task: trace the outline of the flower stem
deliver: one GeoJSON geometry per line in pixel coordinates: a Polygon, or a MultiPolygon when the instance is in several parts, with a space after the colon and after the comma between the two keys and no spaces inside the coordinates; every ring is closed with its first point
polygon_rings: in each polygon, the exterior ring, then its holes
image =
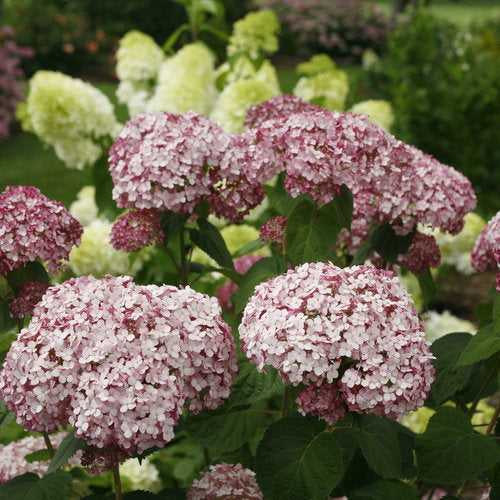
{"type": "Polygon", "coordinates": [[[119,471],[119,464],[118,464],[113,467],[113,468],[114,490],[115,488],[115,500],[122,500],[122,492],[120,476],[119,471]]]}
{"type": "Polygon", "coordinates": [[[45,432],[42,432],[43,437],[46,447],[51,458],[53,458],[55,454],[55,451],[50,440],[50,438],[47,432],[43,431],[45,432]]]}

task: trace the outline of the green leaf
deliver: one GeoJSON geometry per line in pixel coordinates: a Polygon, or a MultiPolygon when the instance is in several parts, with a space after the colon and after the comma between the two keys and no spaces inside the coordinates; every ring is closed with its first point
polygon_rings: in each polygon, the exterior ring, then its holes
{"type": "Polygon", "coordinates": [[[74,456],[77,451],[86,449],[87,445],[86,441],[82,439],[78,439],[74,437],[74,431],[71,431],[62,441],[57,449],[53,458],[52,459],[47,471],[47,475],[48,474],[55,471],[66,464],[69,459],[74,456]]]}
{"type": "Polygon", "coordinates": [[[7,408],[7,407],[0,399],[0,428],[4,425],[6,425],[14,420],[15,416],[15,414],[7,408]]]}
{"type": "Polygon", "coordinates": [[[280,215],[289,215],[298,203],[305,199],[311,200],[310,196],[304,195],[293,198],[290,195],[284,188],[284,173],[280,173],[275,186],[264,185],[264,189],[269,202],[270,207],[277,211],[280,215]]]}
{"type": "Polygon", "coordinates": [[[405,254],[411,244],[414,234],[412,233],[402,236],[397,235],[392,227],[389,224],[385,224],[378,227],[371,237],[371,243],[374,250],[386,261],[394,263],[397,263],[397,259],[400,254],[405,254]]]}
{"type": "Polygon", "coordinates": [[[36,451],[25,456],[25,460],[29,463],[31,463],[41,461],[49,461],[50,459],[50,454],[48,450],[46,449],[43,449],[36,451]]]}
{"type": "Polygon", "coordinates": [[[35,473],[26,473],[0,485],[0,498],[12,500],[64,500],[66,499],[73,480],[71,475],[67,472],[63,471],[58,471],[40,478],[35,473]]]}
{"type": "Polygon", "coordinates": [[[389,421],[375,415],[363,414],[356,428],[357,429],[356,438],[358,443],[365,458],[369,465],[376,473],[385,478],[397,478],[402,476],[402,472],[401,468],[402,462],[398,439],[394,429],[389,421]]]}
{"type": "Polygon", "coordinates": [[[248,243],[242,247],[232,254],[233,259],[234,258],[238,258],[248,254],[254,253],[261,248],[265,247],[265,243],[258,241],[260,240],[256,240],[248,243]]]}
{"type": "Polygon", "coordinates": [[[500,351],[500,330],[495,332],[493,324],[487,325],[489,326],[484,327],[471,337],[469,341],[465,346],[458,359],[455,366],[460,366],[469,365],[490,357],[500,351]]]}
{"type": "Polygon", "coordinates": [[[316,419],[311,417],[292,417],[280,420],[269,427],[259,445],[256,458],[256,468],[257,480],[267,500],[324,500],[341,479],[343,474],[342,450],[338,443],[334,432],[327,432],[324,425],[316,419]]]}
{"type": "Polygon", "coordinates": [[[9,308],[6,302],[0,300],[0,351],[8,350],[10,346],[10,339],[7,338],[10,331],[14,329],[17,325],[17,319],[11,318],[9,312],[9,308]],[[7,339],[6,346],[3,346],[4,334],[7,339]]]}
{"type": "Polygon", "coordinates": [[[338,234],[342,227],[337,218],[337,214],[333,202],[318,208],[314,202],[304,199],[293,210],[287,219],[286,232],[286,249],[291,261],[295,265],[301,264],[307,262],[314,262],[325,259],[332,249],[336,241],[338,234]]]}
{"type": "Polygon", "coordinates": [[[371,253],[373,250],[372,245],[371,238],[368,238],[360,247],[355,254],[352,261],[351,265],[362,265],[369,258],[371,253]]]}
{"type": "Polygon", "coordinates": [[[494,441],[487,437],[474,432],[471,423],[465,414],[451,407],[441,407],[431,418],[425,432],[416,438],[416,455],[419,472],[419,479],[431,483],[447,485],[456,484],[464,480],[471,479],[495,465],[500,458],[500,449],[494,441]]]}
{"type": "Polygon", "coordinates": [[[361,500],[365,499],[378,500],[418,500],[419,496],[417,490],[412,486],[399,481],[387,480],[381,480],[365,485],[357,489],[349,496],[349,500],[361,500]]]}
{"type": "Polygon", "coordinates": [[[164,211],[160,218],[160,224],[163,231],[165,235],[164,242],[165,244],[178,233],[181,228],[182,228],[189,217],[189,214],[179,214],[169,211],[164,211]]]}
{"type": "Polygon", "coordinates": [[[204,219],[198,219],[197,224],[200,230],[193,229],[189,229],[191,241],[197,245],[202,250],[215,260],[221,267],[234,270],[233,260],[224,240],[219,231],[216,227],[204,219]]]}
{"type": "Polygon", "coordinates": [[[436,286],[432,274],[428,268],[425,273],[421,274],[416,274],[419,284],[423,299],[426,304],[430,302],[435,296],[437,292],[436,286]]]}
{"type": "Polygon", "coordinates": [[[172,51],[173,47],[182,33],[189,30],[189,25],[187,24],[182,24],[173,32],[169,36],[162,47],[164,52],[168,54],[172,51]]]}
{"type": "Polygon", "coordinates": [[[266,367],[266,373],[260,373],[253,364],[245,360],[239,366],[239,374],[233,383],[231,395],[229,401],[229,406],[234,407],[257,402],[268,398],[282,389],[283,384],[277,371],[270,367],[266,367]]]}
{"type": "Polygon", "coordinates": [[[500,294],[497,294],[497,296],[495,302],[493,306],[493,312],[492,316],[494,333],[496,335],[500,335],[500,294]]]}
{"type": "Polygon", "coordinates": [[[430,395],[425,405],[435,408],[447,400],[466,386],[470,379],[472,374],[472,366],[467,366],[455,367],[456,363],[464,347],[472,336],[468,333],[457,332],[445,335],[434,342],[431,347],[431,352],[437,358],[432,362],[435,369],[435,380],[431,387],[430,395]]]}
{"type": "Polygon", "coordinates": [[[6,275],[6,278],[10,287],[16,295],[18,294],[25,282],[32,282],[37,281],[49,285],[49,276],[44,266],[39,261],[33,261],[26,264],[13,270],[6,275]]]}
{"type": "Polygon", "coordinates": [[[256,431],[259,425],[259,415],[245,410],[233,411],[228,413],[223,409],[211,411],[207,410],[195,415],[190,415],[182,422],[182,430],[184,430],[192,437],[200,441],[203,445],[221,452],[231,451],[237,449],[247,442],[256,431]]]}
{"type": "Polygon", "coordinates": [[[341,194],[335,197],[332,204],[336,213],[339,224],[343,227],[350,229],[352,220],[353,208],[353,199],[352,194],[348,187],[344,183],[341,187],[341,194]]]}
{"type": "Polygon", "coordinates": [[[114,187],[114,184],[109,171],[109,166],[107,158],[107,155],[102,157],[93,165],[91,173],[93,183],[95,187],[95,201],[100,213],[106,216],[108,219],[113,220],[121,211],[117,206],[112,196],[112,191],[114,187]]]}
{"type": "Polygon", "coordinates": [[[234,295],[235,310],[237,314],[242,311],[248,300],[253,294],[256,286],[262,282],[279,275],[285,272],[287,268],[287,263],[282,257],[268,257],[259,260],[248,270],[243,277],[238,291],[234,295]]]}
{"type": "Polygon", "coordinates": [[[412,478],[416,476],[417,472],[414,457],[414,450],[416,434],[396,421],[388,420],[388,421],[392,426],[396,433],[401,454],[402,461],[401,465],[402,471],[400,478],[412,478]]]}

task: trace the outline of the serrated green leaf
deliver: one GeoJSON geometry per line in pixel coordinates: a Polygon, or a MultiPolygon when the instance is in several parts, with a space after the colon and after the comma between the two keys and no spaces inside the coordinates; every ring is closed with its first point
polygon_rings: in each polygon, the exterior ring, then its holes
{"type": "Polygon", "coordinates": [[[191,241],[197,245],[202,250],[215,260],[219,265],[225,268],[234,270],[233,260],[224,240],[217,228],[206,220],[202,219],[198,219],[197,224],[200,230],[192,229],[189,230],[191,241]]]}
{"type": "Polygon", "coordinates": [[[458,332],[445,335],[434,342],[431,347],[432,354],[437,358],[433,360],[433,365],[435,369],[435,380],[431,387],[430,395],[425,405],[435,408],[447,400],[466,386],[470,379],[472,374],[472,366],[466,366],[456,367],[455,365],[463,349],[471,337],[469,333],[458,332]]]}
{"type": "Polygon", "coordinates": [[[87,445],[86,441],[82,439],[78,439],[74,437],[74,431],[71,431],[61,442],[56,451],[47,470],[47,475],[55,471],[66,464],[69,459],[74,456],[77,451],[86,449],[87,445]]]}
{"type": "Polygon", "coordinates": [[[352,194],[348,187],[344,183],[341,187],[341,194],[335,197],[332,203],[335,210],[337,216],[337,220],[340,225],[345,228],[350,229],[352,220],[353,208],[353,199],[352,194]]]}
{"type": "Polygon", "coordinates": [[[72,476],[67,472],[63,471],[58,471],[40,478],[35,473],[27,473],[16,477],[7,482],[0,485],[0,498],[12,500],[64,500],[66,499],[73,480],[72,476]]]}
{"type": "Polygon", "coordinates": [[[260,373],[252,363],[245,361],[238,366],[240,371],[238,376],[233,383],[231,395],[228,403],[230,407],[234,407],[254,403],[268,398],[282,389],[283,385],[281,378],[276,370],[270,367],[266,367],[266,373],[260,373]]]}
{"type": "Polygon", "coordinates": [[[287,263],[282,257],[268,257],[258,260],[244,275],[241,281],[239,289],[234,296],[235,311],[238,313],[242,311],[248,300],[253,294],[256,286],[262,282],[279,275],[285,272],[287,268],[287,263]]]}
{"type": "Polygon", "coordinates": [[[338,234],[342,228],[341,224],[337,221],[337,214],[333,202],[317,208],[314,202],[304,199],[293,210],[288,217],[286,227],[286,247],[288,256],[294,265],[301,264],[307,262],[314,262],[325,259],[333,248],[338,234]]]}
{"type": "Polygon", "coordinates": [[[438,484],[449,485],[473,478],[495,465],[500,459],[500,449],[494,441],[487,437],[476,433],[466,415],[455,408],[447,407],[441,407],[431,418],[425,432],[416,437],[416,454],[419,473],[418,477],[423,481],[438,484]]]}
{"type": "Polygon", "coordinates": [[[196,415],[190,415],[182,422],[182,430],[184,430],[192,437],[200,441],[203,445],[221,452],[225,452],[234,450],[245,444],[256,431],[259,425],[259,415],[245,410],[232,411],[228,414],[224,408],[217,410],[206,410],[196,415]]]}
{"type": "Polygon", "coordinates": [[[365,485],[355,490],[349,497],[350,500],[418,500],[419,496],[417,490],[412,486],[399,481],[389,480],[380,480],[375,482],[365,485]]]}
{"type": "Polygon", "coordinates": [[[412,478],[416,476],[417,472],[414,457],[414,450],[416,434],[396,421],[388,420],[394,429],[397,437],[402,460],[401,465],[402,473],[400,477],[403,478],[412,478]]]}
{"type": "Polygon", "coordinates": [[[334,432],[325,432],[325,426],[316,419],[311,417],[290,417],[279,421],[270,426],[259,444],[256,459],[256,470],[257,480],[267,500],[324,500],[341,479],[343,474],[342,453],[334,432]]]}
{"type": "Polygon", "coordinates": [[[398,439],[395,430],[389,421],[375,415],[364,414],[356,427],[357,432],[356,437],[358,443],[365,458],[369,465],[376,473],[385,478],[397,478],[402,476],[402,462],[398,439]]]}
{"type": "Polygon", "coordinates": [[[50,459],[50,454],[48,450],[46,449],[43,449],[36,451],[25,456],[25,460],[29,463],[31,463],[41,461],[49,461],[50,459]]]}
{"type": "Polygon", "coordinates": [[[169,211],[164,211],[160,218],[160,224],[165,236],[164,243],[167,243],[170,239],[174,237],[184,225],[189,217],[189,214],[179,214],[169,211]]]}
{"type": "Polygon", "coordinates": [[[397,235],[392,227],[388,224],[385,224],[378,227],[371,237],[371,244],[374,250],[387,262],[397,263],[397,259],[400,254],[405,254],[411,244],[413,237],[413,233],[402,236],[397,235]]]}
{"type": "Polygon", "coordinates": [[[28,262],[28,263],[9,272],[6,276],[9,286],[17,296],[22,286],[25,282],[32,282],[37,281],[49,285],[49,276],[44,266],[39,261],[28,262]]]}
{"type": "Polygon", "coordinates": [[[478,331],[475,335],[471,337],[469,341],[465,346],[458,359],[455,366],[462,366],[469,365],[490,357],[500,351],[500,331],[494,332],[493,324],[490,324],[478,331]]]}

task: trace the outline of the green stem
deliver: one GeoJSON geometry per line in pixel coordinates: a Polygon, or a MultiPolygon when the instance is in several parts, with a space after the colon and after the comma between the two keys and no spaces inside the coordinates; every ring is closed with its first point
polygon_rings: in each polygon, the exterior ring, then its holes
{"type": "Polygon", "coordinates": [[[274,415],[281,415],[281,412],[274,411],[268,410],[250,409],[249,410],[245,410],[246,412],[263,414],[274,415]]]}
{"type": "Polygon", "coordinates": [[[115,500],[122,500],[122,490],[120,477],[119,470],[119,464],[117,464],[117,465],[113,467],[113,476],[114,482],[115,496],[115,500]]]}
{"type": "Polygon", "coordinates": [[[497,373],[500,361],[499,362],[498,358],[492,370],[484,382],[474,400],[467,414],[469,418],[472,417],[481,398],[483,393],[491,381],[497,373]]]}
{"type": "Polygon", "coordinates": [[[285,386],[283,394],[282,405],[280,415],[281,413],[281,418],[284,418],[287,414],[289,405],[290,393],[290,388],[287,384],[287,386],[285,386]]]}
{"type": "Polygon", "coordinates": [[[51,459],[54,457],[55,453],[55,451],[50,440],[50,438],[47,432],[43,431],[45,432],[42,432],[43,437],[46,447],[51,458],[51,459]]]}
{"type": "Polygon", "coordinates": [[[500,412],[500,403],[499,403],[496,408],[494,413],[489,423],[485,434],[487,436],[491,435],[500,412]]]}

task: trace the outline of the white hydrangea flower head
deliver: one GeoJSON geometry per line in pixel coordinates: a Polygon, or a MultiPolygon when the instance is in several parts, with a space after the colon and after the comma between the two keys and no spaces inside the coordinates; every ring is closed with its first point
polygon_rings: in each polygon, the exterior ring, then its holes
{"type": "Polygon", "coordinates": [[[137,82],[130,80],[122,80],[119,84],[116,91],[116,96],[119,102],[127,105],[128,111],[130,116],[134,116],[146,112],[147,104],[153,93],[153,86],[148,82],[137,82]]]}
{"type": "Polygon", "coordinates": [[[110,237],[111,229],[113,224],[108,221],[100,219],[95,219],[90,224],[85,227],[80,246],[73,248],[70,254],[69,267],[76,276],[92,275],[96,277],[102,277],[108,274],[117,275],[121,275],[125,274],[134,275],[141,269],[145,261],[149,259],[151,255],[151,249],[146,249],[142,250],[132,264],[127,253],[120,250],[116,250],[110,243],[110,237]]]}
{"type": "Polygon", "coordinates": [[[334,70],[318,73],[311,76],[304,76],[300,78],[293,90],[293,94],[302,99],[318,105],[329,110],[344,111],[346,98],[349,91],[349,85],[346,73],[340,70],[334,69],[334,70]]]}
{"type": "Polygon", "coordinates": [[[426,337],[431,343],[443,336],[449,333],[458,332],[465,332],[475,334],[477,330],[476,326],[472,322],[458,317],[452,314],[449,311],[445,310],[443,312],[431,311],[424,312],[423,318],[425,329],[425,333],[426,337]]]}
{"type": "Polygon", "coordinates": [[[268,83],[256,77],[246,79],[237,81],[226,86],[218,98],[210,116],[214,120],[223,128],[227,131],[233,133],[241,133],[244,128],[244,122],[247,110],[253,105],[267,100],[273,97],[279,93],[273,83],[268,83]]]}
{"type": "Polygon", "coordinates": [[[79,79],[69,77],[59,72],[45,71],[37,71],[30,81],[29,93],[22,113],[23,127],[27,130],[33,131],[42,141],[54,147],[56,154],[68,167],[81,169],[86,165],[92,164],[103,154],[103,148],[100,142],[113,134],[117,124],[112,105],[107,97],[93,86],[79,79]]]}
{"type": "Polygon", "coordinates": [[[355,104],[350,111],[357,114],[365,114],[371,122],[379,126],[388,131],[390,131],[395,119],[392,106],[388,101],[382,100],[375,100],[366,100],[355,104]]]}
{"type": "Polygon", "coordinates": [[[162,484],[158,470],[148,457],[139,462],[137,458],[129,459],[120,465],[120,474],[122,483],[123,491],[128,491],[143,490],[155,493],[159,492],[162,488],[162,484]]]}
{"type": "Polygon", "coordinates": [[[83,187],[77,194],[77,199],[70,205],[69,212],[84,226],[88,225],[98,218],[98,208],[95,201],[95,187],[90,185],[83,187]]]}
{"type": "Polygon", "coordinates": [[[166,60],[162,65],[159,72],[158,81],[155,91],[146,108],[146,112],[165,111],[179,114],[190,110],[207,115],[213,103],[216,92],[214,82],[214,57],[211,51],[202,43],[194,43],[185,46],[172,57],[166,60]]]}
{"type": "Polygon", "coordinates": [[[280,29],[280,23],[276,14],[271,10],[262,10],[255,12],[251,12],[233,25],[233,32],[230,38],[227,48],[228,57],[240,53],[248,54],[252,59],[256,59],[262,55],[271,54],[277,51],[279,46],[278,33],[280,29]]]}
{"type": "Polygon", "coordinates": [[[117,76],[121,80],[130,80],[140,82],[156,78],[161,65],[165,58],[163,51],[156,43],[152,37],[137,30],[132,30],[125,35],[119,42],[119,47],[116,53],[117,62],[116,69],[117,76]]]}
{"type": "Polygon", "coordinates": [[[326,54],[316,54],[307,61],[297,64],[296,71],[298,74],[310,76],[316,74],[330,71],[336,69],[336,65],[334,61],[326,54]]]}

